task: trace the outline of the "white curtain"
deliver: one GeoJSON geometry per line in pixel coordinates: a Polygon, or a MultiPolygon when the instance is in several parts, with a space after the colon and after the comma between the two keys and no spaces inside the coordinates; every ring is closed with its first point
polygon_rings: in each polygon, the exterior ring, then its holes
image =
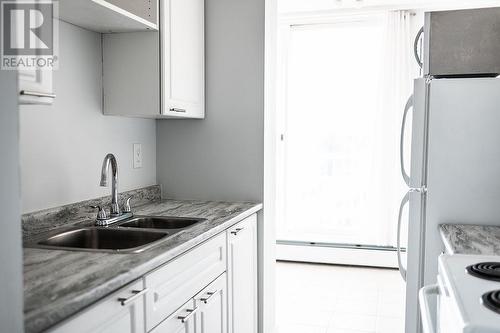
{"type": "MultiPolygon", "coordinates": [[[[389,244],[395,244],[397,215],[400,201],[405,192],[406,187],[400,174],[399,149],[399,136],[403,110],[407,100],[412,93],[413,87],[413,79],[418,75],[418,67],[413,58],[413,37],[411,19],[411,13],[407,11],[392,11],[387,14],[387,20],[385,53],[379,93],[380,99],[378,120],[384,124],[376,128],[383,129],[383,133],[379,133],[382,154],[385,158],[384,173],[380,178],[381,194],[386,197],[384,208],[386,217],[385,221],[389,224],[387,228],[381,228],[381,238],[389,241],[389,244]]],[[[406,166],[409,166],[409,157],[406,157],[406,166]]],[[[405,149],[409,153],[409,146],[405,149]]]]}

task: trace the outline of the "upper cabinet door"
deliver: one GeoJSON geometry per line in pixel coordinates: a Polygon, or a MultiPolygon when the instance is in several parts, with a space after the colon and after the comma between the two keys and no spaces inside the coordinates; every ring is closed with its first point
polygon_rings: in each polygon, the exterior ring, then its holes
{"type": "Polygon", "coordinates": [[[205,100],[204,95],[205,83],[204,16],[204,0],[165,0],[160,2],[160,28],[161,42],[162,110],[162,115],[173,117],[204,118],[205,100]]]}
{"type": "MultiPolygon", "coordinates": [[[[51,67],[43,68],[17,67],[18,76],[19,104],[52,104],[55,97],[53,90],[53,72],[51,67]]],[[[16,44],[21,46],[19,56],[24,57],[24,48],[29,48],[35,52],[34,56],[37,57],[44,55],[41,52],[42,47],[47,48],[38,37],[34,38],[28,42],[24,36],[24,29],[15,30],[14,37],[16,40],[16,44]],[[40,45],[37,41],[41,41],[40,45]]],[[[32,18],[30,14],[30,20],[34,20],[35,25],[40,27],[40,29],[47,30],[42,24],[44,20],[43,16],[35,15],[32,18]]],[[[23,27],[23,21],[19,21],[19,17],[13,17],[15,25],[23,27]]],[[[54,20],[52,26],[55,26],[57,22],[54,20]]],[[[50,31],[56,30],[52,27],[50,31]]],[[[50,22],[49,18],[46,22],[50,22]]],[[[51,49],[54,50],[54,45],[51,49]]]]}
{"type": "Polygon", "coordinates": [[[47,70],[34,69],[32,70],[18,70],[19,100],[20,104],[52,104],[55,97],[53,90],[52,70],[47,69],[47,70]]]}

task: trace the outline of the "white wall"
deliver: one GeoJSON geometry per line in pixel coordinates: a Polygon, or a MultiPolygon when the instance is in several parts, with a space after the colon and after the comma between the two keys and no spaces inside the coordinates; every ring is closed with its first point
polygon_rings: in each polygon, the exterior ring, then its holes
{"type": "Polygon", "coordinates": [[[0,220],[0,286],[0,332],[19,333],[23,332],[23,293],[22,260],[20,208],[19,181],[19,153],[18,120],[16,72],[12,71],[0,70],[0,153],[2,157],[2,163],[0,167],[0,211],[2,216],[0,220]]]}
{"type": "Polygon", "coordinates": [[[110,188],[99,187],[100,169],[105,153],[112,152],[117,156],[119,168],[119,187],[120,191],[156,184],[156,126],[154,120],[148,120],[107,116],[102,115],[102,76],[101,35],[61,22],[60,27],[60,68],[54,72],[54,88],[57,98],[52,106],[21,106],[20,118],[22,212],[28,212],[61,205],[110,194],[110,188]],[[139,169],[132,169],[133,143],[141,143],[143,151],[143,167],[139,169]]]}

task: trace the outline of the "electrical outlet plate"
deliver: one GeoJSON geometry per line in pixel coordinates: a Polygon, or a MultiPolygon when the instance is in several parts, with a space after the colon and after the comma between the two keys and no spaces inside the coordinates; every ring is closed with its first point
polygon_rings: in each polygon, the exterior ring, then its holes
{"type": "Polygon", "coordinates": [[[142,168],[142,162],[143,156],[142,151],[142,147],[140,143],[137,143],[133,144],[133,169],[142,168]]]}

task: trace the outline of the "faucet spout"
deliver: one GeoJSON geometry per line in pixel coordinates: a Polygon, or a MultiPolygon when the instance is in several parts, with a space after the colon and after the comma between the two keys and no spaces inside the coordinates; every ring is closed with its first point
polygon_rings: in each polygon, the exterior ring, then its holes
{"type": "Polygon", "coordinates": [[[109,183],[108,181],[109,175],[108,175],[110,166],[111,168],[112,176],[111,183],[112,187],[111,192],[112,197],[111,206],[111,212],[110,212],[112,216],[116,216],[120,215],[120,209],[118,203],[118,167],[116,158],[113,154],[109,153],[105,157],[102,166],[101,175],[100,186],[106,187],[109,183]]]}

